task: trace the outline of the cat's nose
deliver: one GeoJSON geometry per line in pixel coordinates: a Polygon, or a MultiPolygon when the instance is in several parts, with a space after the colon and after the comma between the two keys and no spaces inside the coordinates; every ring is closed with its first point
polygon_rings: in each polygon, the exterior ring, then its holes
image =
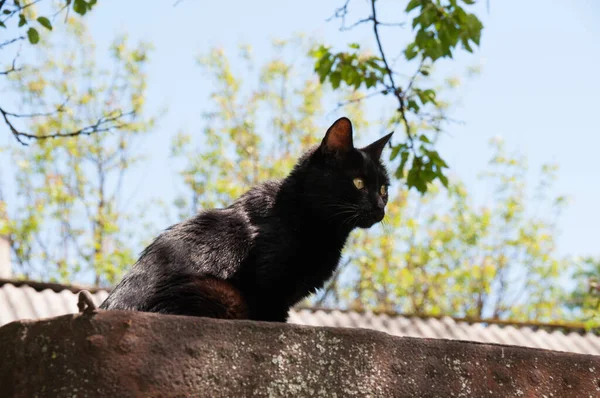
{"type": "Polygon", "coordinates": [[[376,208],[379,210],[384,210],[385,206],[385,202],[383,200],[379,195],[377,198],[376,204],[376,208]]]}

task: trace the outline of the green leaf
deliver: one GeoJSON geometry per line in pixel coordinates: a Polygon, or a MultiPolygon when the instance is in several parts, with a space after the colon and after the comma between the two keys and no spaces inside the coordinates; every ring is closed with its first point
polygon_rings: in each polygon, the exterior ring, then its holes
{"type": "Polygon", "coordinates": [[[403,174],[404,168],[408,160],[409,154],[409,152],[405,150],[401,154],[401,161],[394,175],[398,178],[402,178],[403,174]]]}
{"type": "Polygon", "coordinates": [[[448,178],[440,172],[438,175],[438,178],[444,186],[444,187],[448,188],[448,178]]]}
{"type": "Polygon", "coordinates": [[[399,145],[395,147],[393,147],[390,157],[390,160],[394,160],[397,156],[400,150],[400,146],[399,145]]]}
{"type": "Polygon", "coordinates": [[[417,94],[423,105],[424,105],[430,102],[434,104],[436,103],[436,94],[434,90],[430,89],[422,90],[418,89],[414,89],[417,94]]]}
{"type": "Polygon", "coordinates": [[[330,81],[333,88],[336,89],[340,86],[341,78],[341,73],[337,71],[336,71],[332,73],[331,73],[329,79],[330,77],[330,81]]]}
{"type": "Polygon", "coordinates": [[[379,80],[376,76],[372,75],[369,75],[365,80],[367,89],[368,88],[370,88],[376,85],[376,84],[379,80]]]}
{"type": "Polygon", "coordinates": [[[1,20],[0,22],[0,26],[4,28],[6,28],[6,26],[1,20]]]}
{"type": "Polygon", "coordinates": [[[422,178],[423,181],[427,183],[428,183],[434,180],[437,175],[435,172],[429,169],[425,169],[421,174],[422,178]]]}
{"type": "MultiPolygon", "coordinates": [[[[397,157],[401,150],[403,151],[405,151],[406,147],[406,144],[398,144],[392,148],[392,151],[390,156],[390,160],[394,160],[397,157]]],[[[406,152],[402,152],[404,153],[406,152]]]]}
{"type": "Polygon", "coordinates": [[[413,111],[418,114],[420,107],[417,103],[417,102],[411,99],[408,102],[407,107],[408,109],[413,111]]]}
{"type": "Polygon", "coordinates": [[[411,60],[415,58],[418,54],[418,47],[416,43],[410,43],[405,50],[405,55],[407,59],[407,60],[411,60]]]}
{"type": "Polygon", "coordinates": [[[74,11],[82,16],[87,12],[88,8],[88,7],[87,3],[83,0],[74,0],[73,7],[73,9],[74,11]]]}
{"type": "Polygon", "coordinates": [[[418,0],[411,0],[408,4],[405,10],[407,13],[414,9],[420,5],[421,5],[421,2],[418,0]]]}
{"type": "Polygon", "coordinates": [[[426,182],[422,179],[415,179],[414,185],[417,189],[422,195],[426,193],[427,191],[427,186],[426,182]]]}
{"type": "Polygon", "coordinates": [[[440,157],[438,152],[434,150],[432,151],[426,151],[426,156],[436,165],[441,169],[442,168],[448,168],[448,166],[446,162],[440,157]]]}
{"type": "Polygon", "coordinates": [[[27,32],[27,35],[29,40],[31,44],[37,44],[39,41],[39,34],[35,28],[29,28],[27,32]]]}
{"type": "Polygon", "coordinates": [[[37,18],[37,21],[48,30],[52,30],[52,27],[51,23],[48,18],[42,16],[42,17],[37,18]]]}
{"type": "Polygon", "coordinates": [[[473,51],[472,47],[469,44],[467,39],[464,39],[462,42],[463,48],[469,52],[472,53],[473,51]]]}
{"type": "Polygon", "coordinates": [[[6,14],[10,14],[11,12],[11,11],[6,9],[2,11],[4,12],[2,13],[6,14]]]}
{"type": "Polygon", "coordinates": [[[349,46],[350,48],[355,49],[359,49],[360,47],[358,43],[350,43],[349,46]]]}
{"type": "Polygon", "coordinates": [[[331,68],[334,64],[334,60],[331,58],[329,53],[328,53],[321,58],[318,61],[315,68],[319,76],[321,83],[323,83],[330,72],[331,68]]]}
{"type": "Polygon", "coordinates": [[[18,27],[22,27],[23,25],[27,24],[27,21],[24,15],[23,14],[19,14],[19,20],[18,27]]]}

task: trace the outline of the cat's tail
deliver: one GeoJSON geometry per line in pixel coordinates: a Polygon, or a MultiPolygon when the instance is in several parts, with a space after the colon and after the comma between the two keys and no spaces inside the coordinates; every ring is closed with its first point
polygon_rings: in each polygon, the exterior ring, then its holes
{"type": "Polygon", "coordinates": [[[227,319],[249,319],[248,306],[241,292],[228,281],[209,276],[191,274],[179,274],[170,276],[153,289],[153,293],[144,305],[143,311],[177,315],[183,315],[227,319]]]}

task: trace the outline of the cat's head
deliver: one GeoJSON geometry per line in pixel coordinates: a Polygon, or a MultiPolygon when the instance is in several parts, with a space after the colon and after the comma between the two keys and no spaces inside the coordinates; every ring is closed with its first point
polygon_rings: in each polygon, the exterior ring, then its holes
{"type": "Polygon", "coordinates": [[[343,227],[353,227],[368,228],[384,218],[388,195],[389,180],[386,169],[380,159],[383,150],[393,133],[383,137],[363,148],[355,148],[353,142],[353,129],[349,118],[341,117],[327,131],[320,145],[311,151],[306,160],[305,167],[306,176],[304,190],[312,208],[328,222],[338,223],[343,227]]]}

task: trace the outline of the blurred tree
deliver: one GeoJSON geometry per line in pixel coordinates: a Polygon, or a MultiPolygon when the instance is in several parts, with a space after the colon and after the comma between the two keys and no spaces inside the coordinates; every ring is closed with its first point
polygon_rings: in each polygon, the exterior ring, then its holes
{"type": "Polygon", "coordinates": [[[109,58],[113,63],[110,69],[99,67],[96,62],[95,47],[84,26],[70,19],[65,37],[60,37],[63,50],[47,41],[36,48],[39,63],[28,65],[10,75],[13,90],[21,95],[24,107],[52,108],[65,97],[70,100],[59,105],[62,111],[29,116],[25,121],[27,128],[36,136],[46,136],[59,129],[75,130],[82,125],[95,125],[94,134],[74,137],[57,137],[51,140],[38,140],[27,148],[11,146],[5,150],[10,151],[15,167],[16,200],[7,219],[0,220],[0,232],[10,236],[13,247],[18,272],[29,278],[55,279],[66,281],[92,275],[96,284],[115,282],[123,268],[132,264],[134,260],[127,228],[131,216],[122,210],[127,203],[123,201],[123,182],[128,171],[137,159],[132,147],[137,136],[151,130],[154,120],[141,117],[125,121],[120,118],[128,110],[137,115],[142,115],[146,86],[145,67],[148,60],[148,48],[147,44],[129,45],[125,37],[118,38],[111,46],[109,58]],[[101,120],[112,121],[110,128],[101,125],[101,120]],[[100,120],[95,119],[98,114],[103,115],[100,120]]]}
{"type": "Polygon", "coordinates": [[[555,251],[556,223],[566,198],[550,196],[556,169],[553,165],[542,167],[534,197],[528,197],[525,176],[527,169],[523,158],[507,154],[501,141],[493,141],[495,154],[490,162],[490,171],[482,174],[480,183],[493,191],[483,208],[475,206],[463,184],[456,180],[450,181],[447,192],[434,185],[429,195],[420,197],[400,187],[390,204],[385,221],[387,225],[380,234],[356,233],[354,244],[358,250],[347,253],[353,257],[335,287],[316,301],[359,309],[440,315],[447,314],[478,319],[488,317],[503,319],[547,321],[570,318],[563,295],[567,288],[560,283],[573,263],[561,258],[555,251]]]}
{"type": "MultiPolygon", "coordinates": [[[[556,220],[565,201],[564,197],[550,197],[555,168],[547,165],[542,170],[535,197],[528,199],[524,176],[527,169],[523,158],[508,155],[500,141],[493,143],[496,152],[481,183],[489,183],[494,192],[485,208],[476,207],[460,181],[449,181],[448,190],[442,190],[439,184],[431,185],[429,195],[422,196],[409,190],[404,186],[398,187],[389,204],[384,226],[354,232],[344,254],[343,265],[330,284],[311,300],[310,304],[410,313],[547,321],[566,317],[564,296],[565,290],[558,282],[565,274],[566,262],[555,253],[556,220]]],[[[275,55],[256,66],[247,47],[242,47],[241,56],[233,59],[217,48],[201,59],[200,63],[216,83],[211,95],[215,107],[205,115],[205,126],[196,141],[189,133],[179,133],[173,144],[173,155],[180,168],[185,193],[175,202],[179,211],[177,219],[186,217],[204,208],[228,205],[252,185],[270,178],[280,178],[288,172],[301,152],[321,139],[324,128],[322,103],[328,95],[340,95],[344,113],[356,121],[357,142],[369,140],[360,136],[374,123],[368,123],[361,101],[351,101],[362,96],[361,91],[348,90],[331,92],[311,76],[309,63],[297,56],[298,42],[275,42],[275,55]],[[257,74],[242,79],[235,68],[245,71],[259,70],[257,74]]]]}
{"type": "Polygon", "coordinates": [[[569,298],[569,307],[576,312],[579,317],[586,323],[589,328],[593,327],[600,328],[600,259],[595,259],[591,257],[580,259],[581,265],[574,274],[574,278],[576,282],[576,287],[569,298]]]}
{"type": "MultiPolygon", "coordinates": [[[[9,35],[10,39],[0,41],[0,51],[13,50],[12,61],[7,66],[0,65],[0,76],[5,78],[20,71],[23,67],[19,59],[21,48],[16,45],[26,40],[33,45],[37,45],[46,34],[54,30],[56,21],[61,21],[64,16],[64,24],[73,19],[71,15],[83,16],[96,5],[97,0],[60,0],[56,2],[44,0],[0,0],[0,32],[4,38],[9,35]]],[[[52,117],[64,111],[69,98],[62,98],[59,103],[54,103],[42,108],[33,103],[27,108],[18,112],[8,109],[6,103],[13,107],[17,103],[23,104],[20,97],[21,93],[15,92],[11,97],[4,97],[0,105],[0,114],[1,120],[9,133],[20,143],[25,145],[32,140],[47,139],[93,134],[100,131],[107,131],[128,120],[134,115],[135,109],[122,110],[118,112],[109,108],[89,119],[89,124],[76,125],[70,126],[55,125],[53,130],[46,131],[42,134],[25,131],[23,127],[29,123],[28,118],[52,117]]]]}
{"type": "MultiPolygon", "coordinates": [[[[310,58],[298,56],[298,50],[305,53],[310,45],[299,36],[289,41],[276,40],[274,44],[275,56],[257,67],[251,55],[251,47],[245,46],[240,47],[240,55],[233,63],[221,49],[214,49],[208,54],[199,58],[199,62],[214,83],[215,89],[210,95],[215,107],[204,114],[205,126],[201,134],[202,140],[194,145],[191,134],[182,132],[178,134],[173,144],[173,156],[186,161],[180,172],[187,192],[177,200],[176,205],[180,210],[178,219],[191,215],[203,208],[228,205],[255,184],[271,178],[280,178],[286,175],[296,161],[298,154],[317,142],[318,137],[322,137],[324,113],[321,101],[325,93],[322,86],[310,73],[310,58]],[[248,83],[234,70],[234,66],[245,73],[259,68],[256,84],[248,83]]],[[[348,105],[346,114],[351,115],[357,131],[363,130],[367,123],[360,104],[348,105]]],[[[339,96],[346,99],[355,98],[356,94],[344,93],[339,96]]]]}
{"type": "MultiPolygon", "coordinates": [[[[355,22],[348,24],[352,0],[345,0],[343,6],[337,9],[332,19],[341,20],[341,31],[368,25],[372,30],[373,47],[377,49],[375,54],[362,50],[357,42],[349,44],[349,50],[337,51],[326,45],[319,45],[312,53],[315,60],[314,70],[318,73],[321,82],[329,82],[332,88],[349,87],[354,89],[365,88],[366,92],[360,99],[364,100],[376,96],[386,96],[393,99],[389,108],[395,111],[389,122],[394,127],[401,125],[406,135],[404,141],[394,145],[390,160],[399,159],[395,174],[399,178],[406,178],[407,187],[415,187],[420,193],[425,193],[430,183],[438,179],[445,187],[449,183],[444,171],[448,166],[435,149],[435,139],[447,118],[439,101],[439,93],[433,85],[431,73],[435,63],[444,58],[452,58],[459,46],[469,52],[473,51],[472,46],[479,45],[483,25],[476,15],[466,11],[466,7],[474,4],[476,0],[409,0],[402,12],[411,21],[412,31],[402,54],[404,62],[397,68],[399,56],[392,61],[389,53],[384,49],[382,27],[402,28],[406,23],[387,20],[394,12],[386,12],[384,20],[378,7],[386,6],[375,0],[369,0],[370,9],[367,16],[355,17],[355,22]],[[405,167],[410,164],[408,172],[404,173],[405,167]]],[[[393,139],[398,140],[402,135],[396,134],[393,139]]],[[[403,14],[398,9],[395,14],[403,14]]]]}

